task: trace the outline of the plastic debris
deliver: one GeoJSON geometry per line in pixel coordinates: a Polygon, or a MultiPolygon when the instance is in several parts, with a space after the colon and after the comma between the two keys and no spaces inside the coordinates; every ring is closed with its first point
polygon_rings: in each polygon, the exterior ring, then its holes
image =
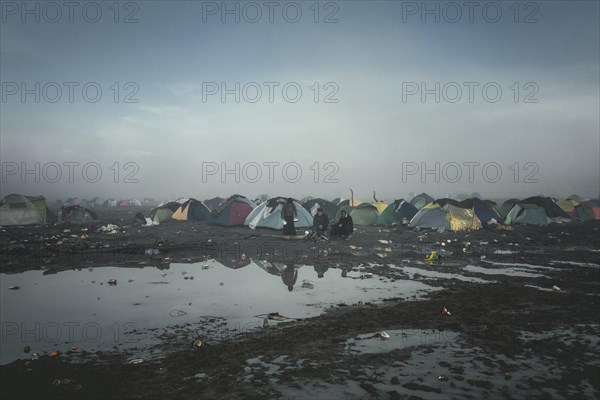
{"type": "Polygon", "coordinates": [[[361,279],[369,279],[373,277],[373,274],[369,272],[365,273],[361,275],[361,279]]]}
{"type": "Polygon", "coordinates": [[[381,331],[380,333],[379,331],[379,336],[381,340],[386,340],[390,339],[390,335],[386,332],[385,331],[381,331]]]}
{"type": "Polygon", "coordinates": [[[440,381],[441,381],[445,382],[449,380],[450,379],[446,376],[444,375],[440,375],[436,378],[440,381]]]}
{"type": "Polygon", "coordinates": [[[72,345],[71,348],[71,350],[76,351],[78,350],[78,346],[76,345],[72,345]]]}
{"type": "Polygon", "coordinates": [[[310,289],[314,289],[314,285],[311,281],[307,280],[303,280],[302,284],[302,288],[310,289]]]}
{"type": "Polygon", "coordinates": [[[170,311],[169,315],[174,318],[179,317],[180,317],[187,314],[187,312],[180,310],[173,310],[171,311],[170,311]]]}
{"type": "Polygon", "coordinates": [[[452,315],[451,314],[447,309],[448,308],[444,307],[442,309],[442,314],[448,315],[452,315]]]}
{"type": "Polygon", "coordinates": [[[37,360],[39,359],[39,355],[37,353],[33,353],[32,356],[32,360],[37,360]]]}
{"type": "Polygon", "coordinates": [[[220,286],[224,286],[224,282],[220,282],[220,286]]]}
{"type": "Polygon", "coordinates": [[[145,255],[156,255],[160,254],[160,253],[159,249],[151,248],[145,250],[145,255]]]}
{"type": "Polygon", "coordinates": [[[436,251],[432,250],[430,254],[426,255],[426,260],[430,262],[434,261],[439,259],[440,257],[436,251]]]}
{"type": "Polygon", "coordinates": [[[193,342],[193,347],[196,349],[200,349],[203,343],[202,342],[200,339],[198,339],[193,342]]]}
{"type": "Polygon", "coordinates": [[[56,357],[60,354],[59,353],[58,351],[51,351],[53,352],[49,353],[49,356],[52,357],[56,357]]]}
{"type": "Polygon", "coordinates": [[[554,285],[552,289],[557,292],[562,292],[562,289],[556,285],[554,285]]]}
{"type": "Polygon", "coordinates": [[[268,319],[265,318],[263,321],[263,329],[267,329],[269,328],[269,324],[268,319]]]}
{"type": "Polygon", "coordinates": [[[112,224],[108,224],[104,226],[101,226],[99,230],[104,233],[113,234],[114,234],[118,233],[119,227],[116,225],[112,224]]]}
{"type": "Polygon", "coordinates": [[[19,286],[13,285],[11,286],[9,286],[8,289],[13,290],[19,290],[20,288],[19,286]]]}
{"type": "Polygon", "coordinates": [[[393,242],[390,240],[380,240],[382,239],[378,240],[379,243],[384,244],[390,244],[393,242]]]}
{"type": "Polygon", "coordinates": [[[285,320],[285,317],[279,314],[278,312],[273,312],[275,313],[269,313],[268,315],[268,319],[280,321],[285,320]]]}
{"type": "Polygon", "coordinates": [[[144,362],[144,360],[140,358],[136,359],[133,359],[129,361],[129,364],[140,364],[144,362]]]}
{"type": "Polygon", "coordinates": [[[112,279],[112,278],[108,280],[108,284],[112,286],[113,286],[117,285],[117,281],[116,279],[112,279]]]}

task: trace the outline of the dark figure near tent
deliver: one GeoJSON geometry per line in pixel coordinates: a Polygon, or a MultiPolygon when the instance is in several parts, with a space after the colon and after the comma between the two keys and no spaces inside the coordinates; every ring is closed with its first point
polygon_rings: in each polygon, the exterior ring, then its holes
{"type": "Polygon", "coordinates": [[[294,286],[296,282],[298,273],[296,268],[292,266],[285,265],[281,271],[281,277],[283,282],[287,287],[289,291],[292,291],[294,286]]]}
{"type": "Polygon", "coordinates": [[[316,214],[313,219],[313,229],[315,234],[321,236],[326,234],[329,226],[329,220],[328,216],[324,213],[323,209],[319,208],[316,214]]]}
{"type": "Polygon", "coordinates": [[[346,211],[342,211],[339,221],[334,224],[331,229],[331,236],[338,236],[342,238],[347,240],[351,238],[353,231],[353,223],[352,216],[348,215],[346,211]]]}
{"type": "Polygon", "coordinates": [[[283,229],[283,235],[288,236],[295,236],[296,232],[294,222],[298,220],[297,217],[297,210],[294,204],[292,198],[288,198],[287,203],[282,207],[281,214],[282,219],[284,224],[283,229]]]}

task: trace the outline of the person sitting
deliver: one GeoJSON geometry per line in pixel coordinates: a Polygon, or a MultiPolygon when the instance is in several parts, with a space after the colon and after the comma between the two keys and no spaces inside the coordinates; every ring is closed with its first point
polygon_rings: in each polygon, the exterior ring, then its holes
{"type": "Polygon", "coordinates": [[[328,216],[324,213],[323,209],[319,208],[316,214],[313,219],[313,231],[316,236],[325,238],[329,227],[329,220],[328,216]]]}
{"type": "Polygon", "coordinates": [[[352,236],[353,230],[353,221],[351,216],[344,210],[341,213],[340,219],[332,226],[331,231],[331,236],[338,236],[348,241],[352,236]]]}

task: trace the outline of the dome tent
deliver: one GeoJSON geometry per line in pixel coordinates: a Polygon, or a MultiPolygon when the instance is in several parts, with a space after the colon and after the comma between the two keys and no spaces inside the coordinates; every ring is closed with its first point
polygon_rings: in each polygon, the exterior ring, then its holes
{"type": "Polygon", "coordinates": [[[213,218],[210,211],[201,201],[191,198],[179,206],[179,208],[172,214],[172,219],[176,220],[185,221],[209,221],[213,218]]]}
{"type": "Polygon", "coordinates": [[[212,220],[209,221],[210,224],[226,226],[238,226],[243,225],[247,217],[252,211],[254,207],[254,203],[247,199],[246,197],[238,195],[233,195],[222,202],[220,206],[212,212],[212,220]]]}
{"type": "Polygon", "coordinates": [[[23,225],[50,224],[56,222],[56,218],[47,207],[45,199],[43,196],[34,197],[17,194],[11,194],[0,200],[0,225],[23,225]]]}
{"type": "Polygon", "coordinates": [[[409,222],[418,211],[417,208],[408,202],[402,199],[399,199],[390,204],[379,216],[377,222],[378,225],[389,225],[400,224],[405,217],[409,222]]]}
{"type": "MultiPolygon", "coordinates": [[[[278,229],[283,229],[283,220],[281,216],[281,210],[283,206],[287,202],[287,198],[279,197],[274,197],[256,207],[248,216],[244,223],[252,229],[261,228],[278,229]]],[[[294,201],[294,205],[296,206],[298,221],[294,223],[296,228],[310,228],[313,224],[313,217],[298,201],[294,201]]]]}

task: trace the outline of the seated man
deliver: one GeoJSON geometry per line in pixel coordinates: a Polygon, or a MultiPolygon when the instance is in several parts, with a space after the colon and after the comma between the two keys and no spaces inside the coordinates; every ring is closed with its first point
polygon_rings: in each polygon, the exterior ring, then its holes
{"type": "Polygon", "coordinates": [[[325,239],[329,226],[329,220],[328,216],[324,213],[323,209],[319,208],[316,214],[313,219],[313,228],[314,234],[318,237],[324,237],[325,239]]]}
{"type": "Polygon", "coordinates": [[[353,221],[351,217],[347,213],[344,209],[341,213],[340,219],[332,226],[331,231],[331,236],[338,236],[348,241],[352,236],[353,230],[353,221]]]}

